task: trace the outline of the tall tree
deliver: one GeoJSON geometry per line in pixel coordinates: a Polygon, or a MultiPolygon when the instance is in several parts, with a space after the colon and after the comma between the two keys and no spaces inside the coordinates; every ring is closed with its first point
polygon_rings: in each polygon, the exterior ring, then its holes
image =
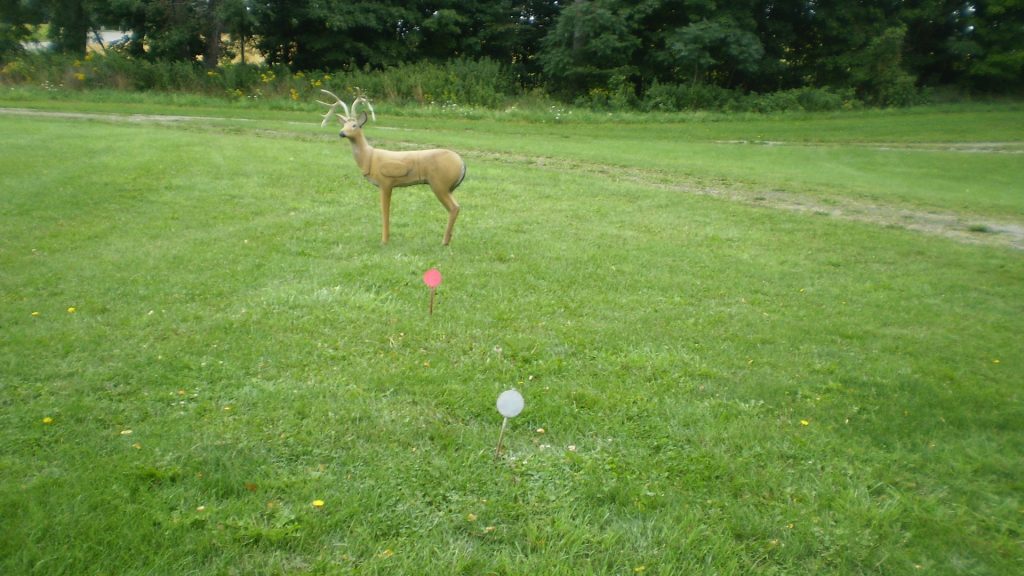
{"type": "Polygon", "coordinates": [[[950,39],[957,37],[966,25],[962,22],[961,12],[965,6],[965,0],[905,0],[899,12],[899,19],[907,28],[904,44],[904,60],[907,68],[926,85],[935,85],[956,83],[955,55],[951,49],[950,39]]]}
{"type": "Polygon", "coordinates": [[[1016,91],[1024,89],[1024,0],[980,0],[966,5],[961,13],[963,25],[959,37],[953,40],[961,60],[958,67],[965,73],[964,79],[969,86],[983,90],[1016,91]]]}
{"type": "Polygon", "coordinates": [[[416,55],[412,49],[412,35],[419,20],[415,7],[398,0],[375,1],[357,0],[267,0],[254,6],[260,37],[259,46],[271,62],[291,65],[294,69],[337,69],[352,65],[386,66],[414,59],[416,55]]]}
{"type": "Polygon", "coordinates": [[[694,84],[707,81],[721,86],[733,86],[745,84],[744,80],[758,71],[765,52],[758,36],[729,17],[720,17],[711,19],[703,19],[688,25],[671,36],[669,48],[683,70],[692,70],[692,80],[694,84]]]}
{"type": "Polygon", "coordinates": [[[84,56],[86,51],[89,31],[93,26],[93,11],[86,0],[51,0],[49,36],[55,50],[73,55],[84,56]]]}
{"type": "Polygon", "coordinates": [[[239,53],[242,65],[246,63],[246,45],[248,40],[252,38],[256,21],[252,13],[250,0],[220,0],[219,9],[219,15],[223,24],[224,31],[231,35],[233,41],[237,41],[239,45],[239,53]]]}
{"type": "Polygon", "coordinates": [[[555,25],[544,38],[540,59],[550,88],[564,97],[572,97],[584,94],[595,88],[608,87],[613,77],[623,78],[631,76],[635,71],[631,66],[633,53],[641,46],[620,9],[621,5],[613,0],[579,0],[563,9],[555,25]]]}
{"type": "Polygon", "coordinates": [[[0,64],[22,53],[22,43],[28,39],[31,34],[30,25],[39,24],[45,20],[44,12],[38,4],[33,5],[19,0],[0,0],[0,64]]]}

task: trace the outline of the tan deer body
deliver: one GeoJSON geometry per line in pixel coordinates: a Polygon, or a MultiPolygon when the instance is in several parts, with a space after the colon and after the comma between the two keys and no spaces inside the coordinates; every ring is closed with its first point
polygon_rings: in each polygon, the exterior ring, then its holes
{"type": "MultiPolygon", "coordinates": [[[[465,177],[466,170],[465,163],[457,153],[444,149],[435,149],[416,151],[392,151],[377,149],[370,145],[363,134],[362,127],[367,120],[365,111],[360,117],[350,116],[348,107],[334,94],[324,91],[335,98],[335,104],[321,103],[331,107],[321,125],[326,125],[332,113],[338,117],[342,126],[340,136],[350,141],[355,161],[365,178],[379,188],[381,199],[382,229],[382,244],[389,241],[389,227],[391,194],[394,188],[427,183],[449,214],[442,244],[448,245],[451,240],[454,225],[460,209],[452,194],[465,177]],[[338,105],[345,109],[346,115],[333,113],[338,105]]],[[[364,98],[359,98],[352,103],[352,113],[360,103],[366,103],[373,113],[372,107],[364,98]]]]}

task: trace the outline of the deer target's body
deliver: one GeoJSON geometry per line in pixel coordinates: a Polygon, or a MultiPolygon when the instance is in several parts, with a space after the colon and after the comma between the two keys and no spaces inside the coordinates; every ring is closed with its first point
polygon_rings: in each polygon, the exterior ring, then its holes
{"type": "Polygon", "coordinates": [[[388,243],[391,193],[394,188],[427,183],[448,213],[448,221],[443,238],[443,245],[449,245],[454,225],[460,209],[452,194],[465,177],[466,169],[465,163],[457,153],[446,149],[435,149],[416,151],[390,151],[375,148],[368,143],[361,129],[368,119],[365,111],[357,117],[355,113],[359,104],[366,104],[375,120],[373,108],[366,99],[361,97],[352,102],[351,109],[333,93],[322,90],[335,99],[335,103],[319,102],[330,107],[324,116],[323,127],[336,115],[342,126],[340,135],[351,143],[354,160],[365,178],[380,189],[382,221],[382,243],[388,243]],[[334,112],[340,106],[346,114],[334,112]]]}

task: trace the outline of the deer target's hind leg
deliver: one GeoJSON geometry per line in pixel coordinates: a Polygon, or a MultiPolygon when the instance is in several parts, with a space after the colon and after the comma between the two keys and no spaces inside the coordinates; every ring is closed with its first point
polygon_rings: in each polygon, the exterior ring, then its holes
{"type": "Polygon", "coordinates": [[[448,246],[451,240],[454,225],[461,207],[456,201],[450,191],[431,185],[432,189],[439,200],[448,212],[448,220],[443,239],[443,245],[448,246]]]}
{"type": "Polygon", "coordinates": [[[380,189],[382,225],[382,244],[387,244],[389,240],[389,234],[390,230],[389,226],[390,208],[392,189],[389,187],[382,187],[380,189]]]}

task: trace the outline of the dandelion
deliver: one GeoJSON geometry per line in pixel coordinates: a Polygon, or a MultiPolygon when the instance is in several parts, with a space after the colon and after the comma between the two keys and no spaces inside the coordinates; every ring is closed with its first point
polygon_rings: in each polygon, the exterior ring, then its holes
{"type": "Polygon", "coordinates": [[[42,419],[42,423],[46,425],[51,425],[54,421],[55,420],[51,417],[47,416],[42,419]]]}
{"type": "Polygon", "coordinates": [[[800,420],[800,425],[803,426],[809,426],[810,422],[808,420],[804,419],[800,420]]]}
{"type": "Polygon", "coordinates": [[[33,311],[31,314],[32,317],[38,317],[40,316],[40,312],[36,311],[33,311]]]}
{"type": "Polygon", "coordinates": [[[543,428],[538,428],[536,431],[537,434],[543,434],[545,433],[545,429],[543,428]]]}
{"type": "Polygon", "coordinates": [[[992,362],[994,364],[1000,364],[1000,360],[998,359],[993,359],[992,362]]]}
{"type": "Polygon", "coordinates": [[[201,513],[202,511],[203,513],[206,509],[206,507],[202,505],[196,507],[196,511],[201,513]]]}
{"type": "Polygon", "coordinates": [[[474,522],[478,519],[477,515],[473,514],[474,513],[471,513],[467,514],[466,519],[469,522],[474,522]]]}
{"type": "Polygon", "coordinates": [[[497,527],[492,526],[488,526],[483,529],[483,533],[487,534],[495,531],[497,527]]]}
{"type": "Polygon", "coordinates": [[[326,503],[322,500],[318,499],[312,502],[312,506],[315,508],[322,508],[325,504],[326,503]]]}
{"type": "Polygon", "coordinates": [[[138,450],[142,448],[141,444],[138,442],[134,443],[133,443],[131,447],[134,449],[138,450]]]}
{"type": "Polygon", "coordinates": [[[76,311],[76,307],[72,306],[66,309],[69,314],[74,314],[76,311]]]}
{"type": "Polygon", "coordinates": [[[133,432],[133,430],[129,429],[125,429],[120,432],[120,435],[125,436],[131,435],[133,432]]]}
{"type": "Polygon", "coordinates": [[[647,568],[643,565],[641,565],[634,568],[633,571],[638,574],[644,572],[647,568]]]}

